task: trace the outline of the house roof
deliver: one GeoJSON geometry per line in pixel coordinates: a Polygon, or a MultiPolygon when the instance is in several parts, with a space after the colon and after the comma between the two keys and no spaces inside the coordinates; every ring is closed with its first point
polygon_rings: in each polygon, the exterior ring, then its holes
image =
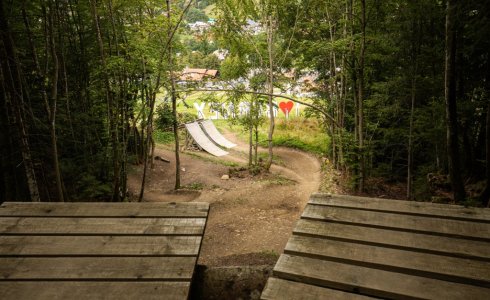
{"type": "Polygon", "coordinates": [[[189,68],[185,68],[182,73],[180,77],[181,80],[186,81],[200,81],[204,79],[205,77],[208,78],[214,78],[218,75],[218,70],[209,69],[189,68]]]}

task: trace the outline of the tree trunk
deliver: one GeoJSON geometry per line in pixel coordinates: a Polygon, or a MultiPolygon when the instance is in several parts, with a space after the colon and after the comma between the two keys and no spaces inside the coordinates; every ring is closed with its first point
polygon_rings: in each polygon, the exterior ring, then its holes
{"type": "Polygon", "coordinates": [[[408,154],[407,161],[408,159],[407,168],[407,200],[413,200],[413,188],[412,186],[413,180],[413,126],[414,112],[416,93],[416,83],[415,74],[413,74],[411,92],[411,105],[410,114],[409,131],[408,150],[408,154]]]}
{"type": "Polygon", "coordinates": [[[364,90],[364,65],[365,59],[366,37],[366,9],[365,0],[361,0],[361,38],[360,53],[358,70],[359,74],[358,105],[357,109],[358,111],[358,134],[359,152],[360,150],[359,159],[359,187],[358,185],[359,192],[363,192],[365,183],[366,172],[365,167],[365,160],[364,137],[364,114],[363,110],[364,90]]]}
{"type": "Polygon", "coordinates": [[[53,65],[52,69],[51,86],[51,104],[49,108],[49,114],[48,114],[50,126],[50,135],[52,150],[53,167],[55,173],[57,193],[59,202],[64,202],[64,197],[62,183],[61,173],[59,165],[56,131],[56,116],[57,112],[58,90],[59,68],[59,64],[58,57],[56,52],[54,34],[54,22],[53,18],[55,14],[51,5],[50,10],[48,15],[49,47],[53,65]]]}
{"type": "MultiPolygon", "coordinates": [[[[150,125],[149,123],[152,117],[151,104],[150,105],[150,112],[148,118],[146,121],[146,140],[142,138],[143,150],[143,172],[138,202],[142,202],[143,200],[146,182],[148,166],[149,143],[151,134],[150,125]]],[[[147,88],[143,85],[141,90],[143,107],[146,102],[146,100],[150,97],[148,93],[147,88]]],[[[142,62],[143,78],[143,83],[146,79],[146,63],[144,58],[142,62]]],[[[145,130],[142,123],[142,134],[144,134],[145,130]]],[[[145,115],[142,119],[145,120],[145,115]]]]}
{"type": "Polygon", "coordinates": [[[268,16],[267,25],[267,37],[268,51],[269,61],[267,81],[267,86],[269,95],[268,99],[270,118],[270,122],[268,134],[268,158],[264,167],[265,171],[269,171],[272,164],[273,154],[273,135],[275,124],[274,117],[273,96],[272,98],[273,90],[274,75],[273,72],[273,50],[274,52],[273,43],[273,25],[272,16],[268,16]]]}
{"type": "MultiPolygon", "coordinates": [[[[174,68],[172,51],[172,42],[173,36],[172,31],[169,31],[168,59],[170,71],[170,78],[171,94],[173,118],[173,130],[175,142],[175,151],[176,169],[175,186],[175,190],[180,189],[181,185],[180,178],[180,153],[178,129],[177,108],[177,101],[175,85],[174,68]]],[[[171,25],[171,1],[167,0],[168,21],[171,25]]]]}
{"type": "MultiPolygon", "coordinates": [[[[0,63],[0,127],[0,146],[0,197],[1,201],[17,201],[21,200],[21,195],[17,192],[19,183],[16,179],[16,170],[14,161],[18,159],[13,159],[15,151],[12,145],[13,132],[11,118],[11,107],[7,105],[7,90],[3,73],[3,60],[0,63]]],[[[0,56],[3,59],[3,55],[0,56]]]]}
{"type": "Polygon", "coordinates": [[[16,54],[15,46],[11,35],[9,26],[4,13],[3,1],[0,1],[0,28],[2,28],[0,33],[3,44],[1,51],[3,75],[6,82],[7,92],[11,103],[15,121],[20,137],[20,150],[22,155],[24,168],[26,173],[27,184],[31,200],[34,202],[40,202],[40,197],[38,187],[31,155],[29,141],[26,127],[22,116],[21,107],[24,102],[23,95],[23,90],[19,63],[16,54]]]}
{"type": "Polygon", "coordinates": [[[407,200],[413,200],[413,164],[414,166],[413,157],[413,138],[414,116],[415,102],[416,98],[417,84],[418,62],[418,56],[420,48],[420,33],[416,24],[415,20],[413,20],[412,24],[411,53],[410,52],[411,60],[411,101],[409,123],[409,130],[407,156],[407,200]]]}
{"type": "Polygon", "coordinates": [[[458,135],[457,110],[456,97],[456,60],[455,60],[457,48],[456,43],[456,30],[455,17],[456,9],[455,5],[456,1],[452,0],[447,0],[446,23],[445,58],[445,92],[446,112],[448,156],[449,174],[452,186],[455,201],[460,202],[464,201],[466,196],[461,174],[459,162],[460,158],[459,150],[458,135]]]}
{"type": "Polygon", "coordinates": [[[249,159],[248,163],[249,169],[250,170],[253,164],[253,129],[254,125],[253,118],[253,103],[254,99],[250,100],[249,105],[250,110],[249,113],[249,121],[250,121],[248,125],[249,127],[249,159]]]}
{"type": "Polygon", "coordinates": [[[114,115],[113,111],[114,105],[113,97],[110,85],[109,76],[105,57],[104,44],[103,44],[96,4],[95,5],[95,0],[90,0],[90,3],[94,25],[96,31],[97,41],[99,49],[100,61],[102,65],[103,77],[105,88],[109,129],[109,134],[111,138],[113,157],[113,168],[112,201],[119,201],[120,195],[120,175],[119,154],[117,132],[114,123],[114,115]]]}

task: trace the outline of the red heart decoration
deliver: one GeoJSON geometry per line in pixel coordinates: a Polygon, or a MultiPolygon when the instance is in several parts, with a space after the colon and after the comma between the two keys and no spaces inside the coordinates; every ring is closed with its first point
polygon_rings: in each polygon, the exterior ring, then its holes
{"type": "Polygon", "coordinates": [[[287,101],[289,102],[281,102],[279,103],[279,107],[283,112],[286,116],[292,110],[294,103],[291,101],[287,101]]]}

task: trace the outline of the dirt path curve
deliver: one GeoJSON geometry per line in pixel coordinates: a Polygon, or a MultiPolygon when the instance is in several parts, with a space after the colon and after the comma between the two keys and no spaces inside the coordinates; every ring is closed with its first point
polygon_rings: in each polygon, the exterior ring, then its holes
{"type": "MultiPolygon", "coordinates": [[[[216,159],[205,153],[185,153],[181,154],[182,176],[182,184],[190,188],[176,193],[172,191],[174,183],[174,163],[155,162],[155,169],[148,175],[145,201],[202,201],[211,203],[211,209],[203,242],[199,263],[212,266],[260,264],[273,262],[283,250],[295,223],[299,217],[311,194],[319,189],[321,177],[320,162],[316,157],[307,153],[288,148],[276,147],[273,154],[279,159],[279,165],[272,165],[271,175],[258,178],[247,176],[243,178],[233,177],[229,180],[222,180],[221,175],[228,174],[229,168],[222,164],[215,163],[216,159]],[[202,189],[197,191],[191,188],[202,189]]],[[[247,162],[248,145],[238,139],[233,132],[224,132],[226,137],[238,145],[230,151],[229,155],[219,158],[219,160],[243,164],[247,162]]],[[[141,171],[139,168],[133,171],[129,179],[130,192],[136,195],[139,190],[141,171]]],[[[159,147],[155,154],[173,160],[173,153],[168,149],[159,147]]],[[[265,152],[266,148],[259,151],[265,152]]]]}

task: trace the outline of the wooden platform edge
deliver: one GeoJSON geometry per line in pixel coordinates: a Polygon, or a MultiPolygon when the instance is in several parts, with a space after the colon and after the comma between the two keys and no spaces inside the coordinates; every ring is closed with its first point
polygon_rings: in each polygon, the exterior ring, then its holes
{"type": "Polygon", "coordinates": [[[404,214],[418,216],[429,216],[433,218],[440,218],[479,222],[490,223],[490,209],[473,207],[466,207],[461,205],[434,203],[430,202],[414,201],[366,197],[320,193],[313,193],[310,197],[308,204],[330,206],[356,209],[370,211],[388,212],[400,214],[404,214]]]}
{"type": "Polygon", "coordinates": [[[120,202],[116,203],[108,202],[66,202],[62,203],[54,202],[5,202],[0,205],[0,217],[71,217],[75,218],[80,217],[89,218],[94,217],[101,218],[117,218],[121,217],[138,218],[198,218],[207,217],[210,207],[209,203],[203,202],[120,202]]]}

